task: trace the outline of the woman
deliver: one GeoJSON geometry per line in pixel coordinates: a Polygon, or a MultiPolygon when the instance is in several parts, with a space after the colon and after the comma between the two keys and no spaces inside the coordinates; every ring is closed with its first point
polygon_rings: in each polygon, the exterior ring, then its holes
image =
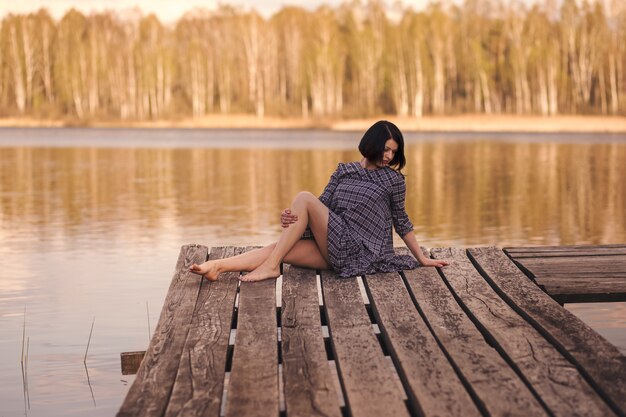
{"type": "Polygon", "coordinates": [[[369,127],[358,147],[363,157],[360,162],[340,163],[319,199],[309,192],[300,192],[293,201],[292,205],[281,214],[282,233],[278,242],[237,256],[191,265],[190,271],[202,275],[210,280],[216,280],[220,272],[235,271],[252,271],[242,277],[242,281],[258,281],[280,276],[280,262],[313,269],[333,269],[342,277],[347,277],[378,272],[388,272],[415,268],[419,265],[441,267],[448,265],[447,261],[425,258],[420,249],[404,207],[406,188],[404,177],[400,171],[406,165],[403,135],[392,122],[380,121],[369,127]],[[395,255],[393,251],[392,224],[415,258],[408,255],[395,255]]]}

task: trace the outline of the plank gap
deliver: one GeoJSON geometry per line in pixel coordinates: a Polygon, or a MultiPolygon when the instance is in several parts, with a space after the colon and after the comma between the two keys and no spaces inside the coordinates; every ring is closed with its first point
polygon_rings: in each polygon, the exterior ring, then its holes
{"type": "Polygon", "coordinates": [[[331,341],[329,337],[326,337],[322,340],[324,340],[324,345],[326,352],[327,359],[330,361],[334,361],[334,355],[332,350],[331,341]]]}
{"type": "Polygon", "coordinates": [[[421,410],[417,409],[408,399],[406,400],[405,401],[405,406],[406,406],[410,416],[413,417],[423,417],[421,410]]]}
{"type": "MultiPolygon", "coordinates": [[[[382,334],[379,332],[380,333],[375,333],[376,338],[380,346],[384,356],[386,357],[390,357],[390,352],[388,347],[384,339],[382,334]]],[[[394,368],[394,373],[395,371],[395,366],[394,368]]]]}
{"type": "Polygon", "coordinates": [[[236,329],[238,324],[238,308],[234,307],[233,309],[233,313],[231,323],[231,329],[236,329]]]}
{"type": "Polygon", "coordinates": [[[357,276],[356,278],[361,296],[363,300],[364,304],[369,305],[370,301],[368,296],[366,292],[362,277],[361,276],[357,276]]]}
{"type": "Polygon", "coordinates": [[[385,358],[392,373],[394,379],[397,385],[397,387],[400,393],[403,401],[408,401],[408,396],[397,369],[395,364],[391,356],[387,355],[386,354],[385,358]]]}
{"type": "Polygon", "coordinates": [[[230,376],[230,370],[225,371],[223,386],[224,387],[222,395],[221,403],[220,408],[220,414],[219,412],[220,417],[225,417],[226,402],[228,391],[228,387],[230,376]]]}
{"type": "Polygon", "coordinates": [[[323,325],[321,326],[322,334],[323,338],[327,339],[331,337],[330,336],[329,329],[327,325],[323,325]]]}
{"type": "Polygon", "coordinates": [[[324,304],[323,299],[323,296],[321,286],[321,276],[319,271],[317,271],[316,274],[316,284],[318,296],[318,304],[320,305],[320,309],[324,304]]]}
{"type": "MultiPolygon", "coordinates": [[[[280,415],[286,415],[286,406],[284,390],[283,366],[279,359],[278,370],[278,378],[279,400],[279,411],[280,415]]],[[[279,357],[280,359],[280,348],[279,346],[279,357]]]]}
{"type": "Polygon", "coordinates": [[[282,327],[281,320],[283,319],[281,318],[282,314],[281,307],[277,307],[276,310],[276,317],[277,327],[282,327]]]}
{"type": "Polygon", "coordinates": [[[364,304],[365,308],[370,320],[370,323],[372,323],[372,325],[377,325],[378,322],[377,321],[374,313],[371,304],[364,304]]]}
{"type": "Polygon", "coordinates": [[[232,367],[232,363],[234,350],[234,345],[229,345],[227,349],[227,354],[225,368],[226,373],[230,373],[232,367]]]}
{"type": "Polygon", "coordinates": [[[228,344],[232,346],[235,344],[237,329],[230,329],[229,339],[228,344]]]}
{"type": "Polygon", "coordinates": [[[328,322],[324,306],[322,305],[319,306],[320,310],[320,322],[322,326],[327,326],[328,324],[328,322]]]}
{"type": "MultiPolygon", "coordinates": [[[[332,359],[328,361],[331,372],[332,379],[336,390],[338,401],[343,415],[346,415],[343,410],[345,409],[347,410],[345,399],[343,391],[339,377],[337,366],[335,361],[336,360],[332,359]]],[[[349,412],[348,415],[349,417],[349,412]]]]}
{"type": "Polygon", "coordinates": [[[282,289],[283,277],[282,273],[283,269],[282,268],[282,263],[281,265],[281,275],[276,279],[275,284],[275,296],[276,302],[277,312],[280,313],[280,309],[282,306],[282,289]]]}

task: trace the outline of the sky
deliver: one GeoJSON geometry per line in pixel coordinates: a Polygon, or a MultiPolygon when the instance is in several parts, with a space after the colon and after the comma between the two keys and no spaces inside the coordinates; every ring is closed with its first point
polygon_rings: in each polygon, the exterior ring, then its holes
{"type": "MultiPolygon", "coordinates": [[[[292,5],[304,7],[311,10],[323,4],[337,6],[343,0],[210,0],[46,0],[24,0],[18,1],[0,0],[0,18],[9,13],[26,13],[35,11],[43,7],[49,11],[53,17],[58,19],[68,10],[73,7],[84,13],[96,12],[107,10],[123,11],[138,7],[144,14],[155,13],[162,22],[174,21],[181,17],[184,13],[197,8],[211,9],[216,7],[218,3],[240,6],[248,9],[252,7],[267,18],[286,5],[292,5]]],[[[420,9],[430,2],[428,0],[402,0],[402,3],[420,9]]]]}

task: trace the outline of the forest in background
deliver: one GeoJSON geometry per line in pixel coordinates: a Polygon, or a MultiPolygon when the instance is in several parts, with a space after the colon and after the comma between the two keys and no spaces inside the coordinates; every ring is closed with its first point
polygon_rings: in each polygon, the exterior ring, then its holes
{"type": "Polygon", "coordinates": [[[568,114],[626,115],[626,5],[616,0],[608,11],[598,2],[566,0],[559,4],[548,2],[530,7],[490,0],[468,0],[461,6],[434,2],[421,12],[397,5],[387,7],[379,1],[345,3],[337,7],[324,6],[313,11],[287,6],[267,19],[252,11],[222,5],[216,10],[192,10],[172,24],[164,24],[154,15],[103,13],[82,14],[72,8],[57,22],[44,8],[36,13],[4,16],[0,30],[0,117],[32,117],[62,119],[131,121],[203,116],[213,114],[254,114],[258,116],[351,118],[382,114],[415,117],[428,115],[483,114],[547,115],[568,114]]]}

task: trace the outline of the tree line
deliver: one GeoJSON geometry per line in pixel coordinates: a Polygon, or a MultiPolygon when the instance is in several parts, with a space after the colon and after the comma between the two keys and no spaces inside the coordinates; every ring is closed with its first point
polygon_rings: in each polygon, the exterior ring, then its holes
{"type": "Polygon", "coordinates": [[[44,8],[36,13],[4,16],[0,29],[0,116],[26,116],[58,118],[137,120],[218,114],[249,114],[302,117],[356,117],[383,113],[417,117],[430,114],[626,114],[626,7],[616,0],[608,12],[600,2],[565,0],[557,7],[551,2],[530,7],[493,0],[468,0],[461,6],[433,3],[420,12],[398,5],[386,7],[380,0],[364,3],[356,1],[336,7],[323,6],[313,11],[295,7],[285,7],[267,19],[255,12],[222,5],[216,10],[193,10],[168,26],[153,15],[121,15],[111,12],[84,14],[72,9],[56,22],[44,8]]]}

